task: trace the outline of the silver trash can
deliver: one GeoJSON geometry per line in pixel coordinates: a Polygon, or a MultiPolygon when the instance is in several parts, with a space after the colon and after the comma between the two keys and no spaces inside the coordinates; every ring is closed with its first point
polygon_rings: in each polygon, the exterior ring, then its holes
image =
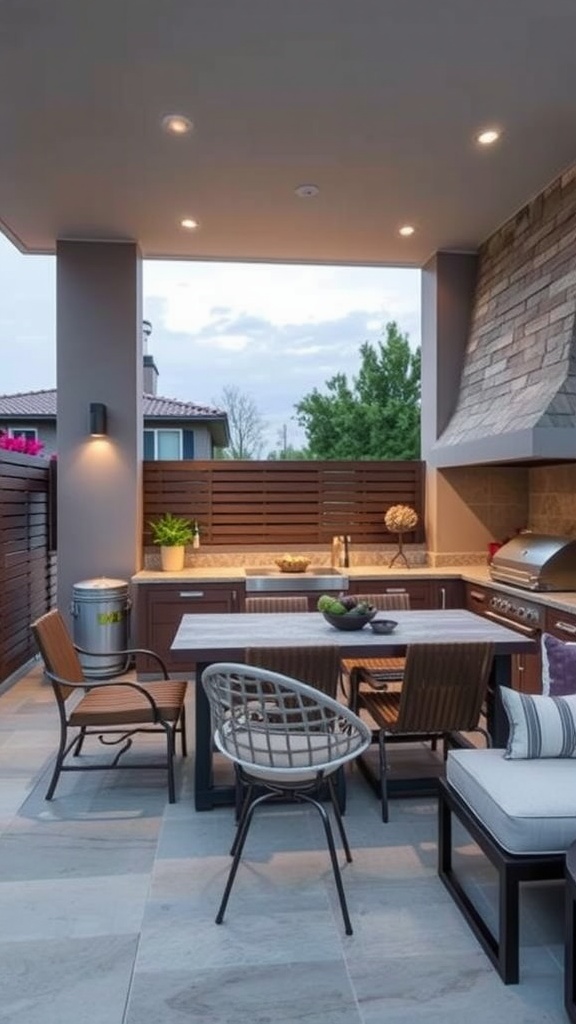
{"type": "Polygon", "coordinates": [[[90,657],[86,655],[79,655],[85,675],[92,678],[106,678],[122,673],[127,667],[127,656],[117,652],[127,649],[130,601],[128,594],[128,582],[102,577],[78,582],[73,587],[73,595],[70,609],[74,624],[74,642],[80,647],[109,657],[90,657]]]}

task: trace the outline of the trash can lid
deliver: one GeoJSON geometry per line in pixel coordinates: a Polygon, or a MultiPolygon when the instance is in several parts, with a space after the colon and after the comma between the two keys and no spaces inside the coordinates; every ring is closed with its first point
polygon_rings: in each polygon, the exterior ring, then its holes
{"type": "Polygon", "coordinates": [[[80,581],[74,585],[74,589],[83,590],[104,590],[115,589],[121,587],[127,587],[128,585],[127,581],[116,579],[107,578],[103,576],[97,578],[80,581]]]}

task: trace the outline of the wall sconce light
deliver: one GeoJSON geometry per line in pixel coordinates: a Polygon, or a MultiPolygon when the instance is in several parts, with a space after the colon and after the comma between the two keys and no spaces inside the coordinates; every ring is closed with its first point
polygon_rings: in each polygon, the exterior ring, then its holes
{"type": "Polygon", "coordinates": [[[91,436],[105,436],[107,433],[107,408],[105,404],[101,403],[91,403],[89,408],[90,432],[91,436]]]}

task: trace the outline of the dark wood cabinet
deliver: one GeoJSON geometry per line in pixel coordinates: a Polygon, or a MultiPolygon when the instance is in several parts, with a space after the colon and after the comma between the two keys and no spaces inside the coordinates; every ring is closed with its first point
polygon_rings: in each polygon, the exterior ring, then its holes
{"type": "MultiPolygon", "coordinates": [[[[163,657],[169,670],[173,672],[182,671],[182,664],[173,660],[170,647],[183,614],[227,613],[244,610],[244,586],[226,583],[200,583],[188,582],[180,584],[139,584],[136,590],[135,620],[136,624],[136,646],[154,650],[163,657]]],[[[141,656],[137,662],[137,673],[157,671],[153,661],[141,656]]]]}
{"type": "Polygon", "coordinates": [[[549,633],[557,638],[567,642],[576,642],[576,614],[572,614],[553,608],[546,608],[545,631],[549,633]]]}
{"type": "Polygon", "coordinates": [[[447,609],[462,608],[464,604],[464,592],[465,588],[462,580],[453,578],[444,578],[436,580],[430,581],[431,608],[447,609]]]}

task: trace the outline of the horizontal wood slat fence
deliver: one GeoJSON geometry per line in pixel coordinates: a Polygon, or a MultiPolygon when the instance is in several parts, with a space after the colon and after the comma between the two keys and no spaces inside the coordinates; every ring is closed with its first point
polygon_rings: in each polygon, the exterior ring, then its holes
{"type": "Polygon", "coordinates": [[[416,461],[307,462],[259,461],[161,461],[144,463],[144,544],[151,545],[152,539],[148,524],[166,512],[198,520],[203,544],[218,545],[298,544],[303,545],[326,544],[334,534],[350,534],[355,545],[389,542],[397,539],[386,530],[383,515],[392,504],[409,504],[419,515],[419,526],[404,538],[407,543],[424,541],[424,463],[416,461]]]}
{"type": "Polygon", "coordinates": [[[56,597],[56,557],[49,544],[51,521],[50,510],[51,464],[39,458],[0,451],[0,682],[24,665],[37,651],[30,632],[30,622],[54,606],[56,597]]]}

